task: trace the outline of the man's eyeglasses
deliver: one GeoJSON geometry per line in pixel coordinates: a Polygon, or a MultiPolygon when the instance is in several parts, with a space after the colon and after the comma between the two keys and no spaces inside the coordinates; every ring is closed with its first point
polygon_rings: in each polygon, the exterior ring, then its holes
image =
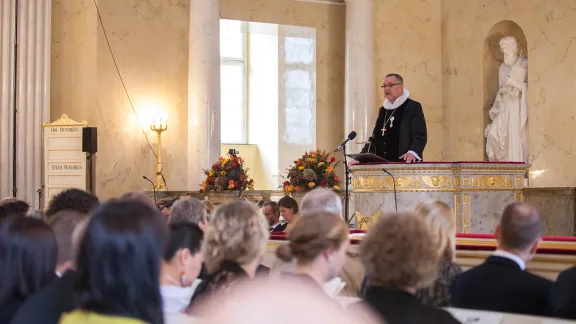
{"type": "Polygon", "coordinates": [[[392,84],[385,84],[380,87],[385,89],[387,88],[391,88],[398,85],[400,85],[403,83],[396,83],[392,84]]]}

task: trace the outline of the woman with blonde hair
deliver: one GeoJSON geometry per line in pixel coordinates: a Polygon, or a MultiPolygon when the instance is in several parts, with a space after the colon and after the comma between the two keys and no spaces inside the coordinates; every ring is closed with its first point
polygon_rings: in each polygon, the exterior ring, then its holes
{"type": "Polygon", "coordinates": [[[454,262],[456,250],[456,226],[452,209],[444,202],[437,200],[430,200],[418,205],[414,211],[417,216],[424,218],[432,233],[436,249],[441,258],[438,269],[438,276],[432,284],[417,291],[416,296],[420,302],[426,305],[438,307],[449,307],[451,298],[450,288],[455,277],[462,272],[461,267],[454,262]]]}
{"type": "Polygon", "coordinates": [[[348,232],[348,227],[338,214],[317,210],[303,213],[288,234],[288,243],[278,247],[276,253],[279,258],[285,262],[291,262],[294,258],[296,262],[296,269],[294,274],[286,274],[287,278],[296,280],[321,290],[323,285],[337,276],[342,268],[346,259],[346,253],[349,245],[348,232]]]}
{"type": "Polygon", "coordinates": [[[225,294],[240,282],[254,278],[260,261],[264,254],[269,236],[267,221],[253,204],[244,200],[236,200],[218,207],[215,211],[211,220],[206,229],[202,246],[202,253],[204,257],[208,275],[197,288],[193,296],[188,313],[199,316],[199,310],[210,306],[209,303],[218,303],[218,296],[225,294]]]}

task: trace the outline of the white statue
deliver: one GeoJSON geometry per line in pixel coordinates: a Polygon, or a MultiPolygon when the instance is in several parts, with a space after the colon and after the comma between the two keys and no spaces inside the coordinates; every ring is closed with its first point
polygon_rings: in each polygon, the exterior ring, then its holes
{"type": "Polygon", "coordinates": [[[487,139],[486,152],[490,161],[500,161],[523,162],[528,163],[528,117],[527,94],[527,79],[528,59],[524,56],[518,56],[518,43],[514,37],[508,36],[501,39],[499,43],[501,51],[504,55],[504,60],[499,69],[499,87],[494,104],[489,113],[492,123],[485,129],[485,135],[487,139]]]}

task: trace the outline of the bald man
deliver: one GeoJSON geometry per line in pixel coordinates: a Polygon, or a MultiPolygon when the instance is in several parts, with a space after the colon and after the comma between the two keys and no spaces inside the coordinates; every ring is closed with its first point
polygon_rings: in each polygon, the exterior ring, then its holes
{"type": "Polygon", "coordinates": [[[529,204],[521,203],[515,203],[506,207],[503,213],[499,224],[496,229],[495,235],[498,242],[497,250],[482,264],[457,276],[452,285],[452,307],[514,313],[541,316],[552,316],[554,311],[554,286],[553,282],[525,271],[526,263],[530,261],[537,250],[542,234],[544,221],[538,210],[529,204]]]}

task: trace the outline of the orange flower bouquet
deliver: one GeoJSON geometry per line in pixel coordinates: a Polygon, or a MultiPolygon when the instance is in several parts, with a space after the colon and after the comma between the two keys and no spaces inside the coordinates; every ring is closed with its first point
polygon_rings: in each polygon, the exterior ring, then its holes
{"type": "Polygon", "coordinates": [[[288,168],[287,180],[283,183],[282,188],[285,193],[300,192],[306,192],[318,187],[331,188],[335,190],[339,190],[340,179],[334,172],[334,168],[339,164],[334,157],[329,154],[324,150],[316,150],[309,152],[305,152],[302,157],[294,161],[294,164],[288,168]]]}
{"type": "Polygon", "coordinates": [[[218,161],[213,164],[211,169],[207,170],[204,170],[206,177],[205,181],[201,184],[201,188],[200,192],[217,191],[215,192],[235,190],[243,191],[248,190],[254,190],[254,180],[249,178],[247,171],[249,170],[244,168],[244,159],[235,155],[230,155],[226,158],[220,157],[218,161]]]}

